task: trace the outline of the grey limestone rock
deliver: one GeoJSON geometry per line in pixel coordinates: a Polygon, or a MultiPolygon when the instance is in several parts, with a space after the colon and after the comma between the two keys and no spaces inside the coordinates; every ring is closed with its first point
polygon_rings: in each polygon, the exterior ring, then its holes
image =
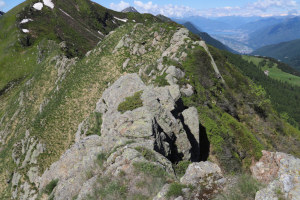
{"type": "Polygon", "coordinates": [[[127,67],[130,60],[130,58],[127,58],[125,62],[123,64],[123,69],[125,69],[127,67]]]}
{"type": "Polygon", "coordinates": [[[174,77],[179,79],[184,77],[185,75],[186,74],[179,69],[174,66],[169,66],[167,70],[166,69],[166,73],[172,75],[174,77]]]}
{"type": "Polygon", "coordinates": [[[182,114],[184,118],[184,122],[188,127],[198,143],[198,144],[200,143],[199,138],[199,121],[198,112],[196,108],[194,107],[190,107],[182,112],[182,114]]]}
{"type": "Polygon", "coordinates": [[[279,152],[274,152],[262,151],[263,155],[261,159],[250,168],[254,177],[263,183],[268,184],[267,187],[257,192],[255,200],[270,199],[274,199],[278,198],[277,192],[278,190],[282,192],[283,197],[289,199],[293,200],[300,199],[300,176],[299,172],[300,166],[300,159],[299,159],[287,154],[279,152]]]}
{"type": "Polygon", "coordinates": [[[39,189],[40,191],[48,184],[53,180],[59,180],[59,181],[54,191],[55,199],[63,199],[61,200],[70,199],[74,196],[78,194],[82,186],[88,179],[86,173],[97,169],[97,165],[95,163],[98,154],[102,152],[101,141],[100,136],[94,135],[86,138],[75,144],[61,156],[60,160],[52,164],[44,173],[40,178],[39,183],[39,189]]]}
{"type": "Polygon", "coordinates": [[[191,85],[187,84],[187,85],[182,87],[180,90],[181,93],[185,96],[189,97],[193,95],[194,94],[193,87],[191,85]]]}
{"type": "MultiPolygon", "coordinates": [[[[58,183],[53,192],[55,199],[70,199],[78,194],[78,199],[84,199],[89,194],[93,194],[98,179],[102,177],[110,177],[115,180],[121,172],[127,176],[132,183],[140,181],[141,177],[135,175],[133,164],[138,162],[151,163],[164,169],[171,177],[175,177],[171,161],[166,158],[179,156],[174,154],[183,153],[183,159],[190,159],[192,147],[185,131],[183,123],[173,115],[173,111],[177,108],[176,103],[181,96],[180,90],[178,85],[174,85],[162,87],[146,86],[137,74],[126,74],[120,78],[108,88],[103,93],[96,106],[95,112],[102,112],[101,136],[94,135],[87,137],[78,136],[74,145],[61,156],[60,160],[52,164],[48,170],[39,178],[39,189],[40,191],[49,183],[53,180],[58,179],[58,183]],[[141,98],[142,102],[141,107],[121,113],[118,110],[118,105],[128,97],[142,90],[141,98]],[[102,167],[96,164],[97,156],[101,153],[107,155],[102,167]],[[139,148],[147,149],[151,152],[151,159],[146,157],[143,153],[137,150],[139,148]],[[87,176],[87,171],[91,176],[87,176]]],[[[196,114],[195,108],[189,108],[183,114],[187,125],[195,135],[199,134],[199,130],[196,125],[192,120],[198,121],[196,114]]],[[[84,124],[80,124],[77,132],[83,130],[84,124]]],[[[36,178],[34,172],[30,176],[32,180],[36,178]]],[[[129,189],[132,192],[138,189],[134,188],[129,189]]]]}
{"type": "Polygon", "coordinates": [[[180,179],[180,183],[188,185],[190,184],[192,185],[197,186],[202,183],[209,184],[210,184],[217,181],[218,180],[222,179],[223,177],[220,167],[218,165],[208,161],[205,162],[193,163],[189,165],[188,170],[187,168],[185,175],[180,179]]]}

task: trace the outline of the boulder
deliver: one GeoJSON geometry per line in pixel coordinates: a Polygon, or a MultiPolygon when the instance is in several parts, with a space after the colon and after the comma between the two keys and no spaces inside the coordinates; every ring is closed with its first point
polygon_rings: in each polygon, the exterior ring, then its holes
{"type": "Polygon", "coordinates": [[[181,93],[185,96],[189,97],[193,95],[194,94],[193,87],[191,85],[187,84],[187,85],[182,87],[180,90],[181,93]]]}
{"type": "Polygon", "coordinates": [[[174,66],[169,66],[167,70],[166,69],[166,73],[172,75],[174,77],[179,79],[184,77],[185,75],[185,73],[179,69],[174,66]]]}
{"type": "Polygon", "coordinates": [[[251,167],[251,171],[254,177],[261,182],[267,184],[267,187],[257,192],[256,197],[257,200],[268,199],[277,199],[280,193],[284,198],[295,200],[300,198],[300,176],[299,172],[300,166],[300,159],[299,159],[287,154],[279,152],[274,152],[262,151],[263,155],[261,159],[251,167]]]}
{"type": "Polygon", "coordinates": [[[180,180],[181,183],[186,185],[190,185],[190,184],[197,187],[197,186],[202,185],[204,184],[209,186],[210,185],[219,180],[223,178],[223,176],[220,167],[216,164],[213,163],[209,161],[204,162],[194,163],[193,163],[189,165],[188,169],[187,169],[185,174],[180,180]]]}
{"type": "Polygon", "coordinates": [[[184,116],[184,120],[185,126],[186,124],[193,135],[199,145],[200,141],[199,130],[199,121],[198,112],[196,108],[194,107],[190,107],[182,112],[183,118],[184,116]]]}

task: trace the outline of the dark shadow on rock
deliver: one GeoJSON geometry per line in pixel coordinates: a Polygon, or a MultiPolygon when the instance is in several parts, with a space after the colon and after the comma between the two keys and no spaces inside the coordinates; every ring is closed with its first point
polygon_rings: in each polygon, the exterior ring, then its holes
{"type": "Polygon", "coordinates": [[[176,107],[172,112],[172,113],[175,118],[180,120],[187,135],[187,137],[192,147],[190,151],[191,155],[191,161],[194,162],[199,162],[200,160],[200,151],[199,144],[195,137],[192,133],[190,129],[184,122],[184,118],[182,114],[183,111],[189,107],[184,106],[182,99],[179,99],[176,103],[176,107]]]}
{"type": "Polygon", "coordinates": [[[199,127],[200,133],[199,132],[199,137],[200,145],[199,143],[200,149],[200,161],[207,161],[208,157],[209,157],[210,149],[210,143],[207,136],[206,128],[202,125],[200,123],[199,127]]]}
{"type": "Polygon", "coordinates": [[[157,122],[155,122],[155,124],[153,127],[153,132],[156,133],[155,137],[154,150],[165,156],[173,163],[177,163],[182,160],[183,156],[183,154],[178,152],[177,146],[175,144],[176,138],[171,138],[166,134],[164,133],[162,128],[161,128],[157,122]],[[168,143],[171,151],[169,155],[167,157],[166,154],[167,154],[166,149],[164,149],[163,143],[168,143]]]}

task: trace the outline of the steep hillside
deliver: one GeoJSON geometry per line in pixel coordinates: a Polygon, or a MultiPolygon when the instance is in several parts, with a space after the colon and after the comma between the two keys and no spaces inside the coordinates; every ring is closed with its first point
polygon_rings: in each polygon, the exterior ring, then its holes
{"type": "Polygon", "coordinates": [[[7,13],[0,21],[0,27],[1,31],[0,36],[0,67],[0,90],[10,87],[13,83],[21,80],[33,71],[36,65],[35,55],[39,56],[38,64],[44,59],[40,46],[41,41],[52,40],[59,43],[61,42],[60,47],[64,53],[68,58],[75,57],[83,57],[87,51],[94,47],[111,31],[128,21],[134,21],[138,22],[143,21],[148,18],[153,21],[154,17],[147,15],[140,15],[137,13],[119,13],[105,8],[90,1],[82,0],[66,0],[62,1],[60,0],[54,1],[53,8],[45,5],[35,0],[29,0],[7,13]],[[21,55],[16,58],[14,57],[16,54],[21,55]]]}
{"type": "Polygon", "coordinates": [[[254,32],[249,35],[249,45],[255,49],[268,45],[275,44],[292,40],[299,39],[300,31],[300,17],[293,17],[295,18],[290,18],[286,19],[282,22],[277,24],[268,26],[258,30],[254,32]]]}
{"type": "Polygon", "coordinates": [[[264,87],[274,107],[277,111],[283,117],[291,123],[299,127],[300,123],[300,119],[298,101],[300,92],[299,81],[299,76],[291,75],[288,69],[284,64],[280,63],[269,58],[256,58],[242,60],[240,56],[228,56],[233,64],[242,70],[243,74],[247,76],[258,84],[264,87]],[[264,67],[270,67],[266,64],[270,64],[269,63],[277,65],[277,69],[271,69],[276,73],[271,76],[267,76],[262,69],[264,67]],[[286,75],[288,79],[290,78],[294,80],[284,81],[286,75]],[[292,82],[292,84],[287,82],[292,82]],[[297,82],[296,84],[293,82],[297,82]]]}
{"type": "MultiPolygon", "coordinates": [[[[27,1],[9,12],[0,20],[1,30],[1,51],[5,52],[7,66],[15,66],[17,71],[24,66],[29,66],[29,60],[32,67],[18,77],[7,80],[8,86],[0,94],[0,199],[149,199],[165,197],[170,199],[182,196],[187,199],[194,199],[200,197],[211,199],[216,193],[221,191],[225,181],[224,175],[248,172],[251,165],[261,158],[263,149],[286,152],[299,157],[300,131],[292,126],[274,110],[265,90],[247,77],[242,74],[240,63],[249,63],[238,56],[209,46],[182,26],[173,22],[165,22],[149,14],[142,15],[137,13],[119,13],[113,12],[87,0],[73,1],[53,0],[53,9],[45,6],[40,12],[33,9],[34,3],[27,1]],[[97,44],[85,47],[86,53],[76,57],[72,56],[65,50],[68,38],[74,31],[81,40],[74,40],[74,46],[79,48],[82,40],[89,40],[80,33],[84,27],[91,30],[90,36],[99,28],[105,35],[97,40],[97,44]],[[61,26],[45,26],[44,21],[46,16],[54,15],[56,20],[66,21],[65,17],[85,15],[87,11],[90,15],[76,28],[72,29],[72,20],[66,25],[69,29],[54,29],[61,26]],[[23,41],[17,38],[32,37],[33,42],[26,46],[23,41]],[[29,16],[32,21],[19,26],[19,22],[29,16]],[[58,30],[49,35],[45,34],[43,26],[48,30],[58,30]],[[8,30],[15,34],[4,40],[8,30]],[[28,29],[30,34],[22,33],[20,29],[28,29]],[[104,26],[101,16],[107,19],[104,26]],[[97,9],[92,13],[89,8],[97,9]]],[[[9,71],[0,64],[1,74],[6,75],[9,71]]],[[[254,195],[259,188],[254,188],[254,195]]],[[[254,197],[252,193],[247,195],[254,197]]]]}
{"type": "Polygon", "coordinates": [[[277,44],[262,47],[252,52],[252,55],[268,56],[269,57],[275,58],[281,61],[282,62],[286,63],[293,67],[299,71],[300,71],[300,39],[296,40],[294,40],[277,44]]]}
{"type": "Polygon", "coordinates": [[[192,23],[188,22],[187,22],[183,24],[188,30],[197,35],[202,39],[208,44],[213,46],[221,50],[224,50],[229,51],[233,53],[237,53],[237,52],[228,47],[219,41],[211,37],[208,33],[202,32],[195,27],[192,23]]]}
{"type": "Polygon", "coordinates": [[[264,71],[268,70],[270,72],[269,75],[272,78],[295,85],[296,85],[300,86],[300,82],[299,80],[300,76],[300,72],[296,70],[288,65],[277,60],[272,58],[259,56],[248,56],[244,55],[243,58],[248,61],[253,63],[257,66],[262,70],[264,71]]]}

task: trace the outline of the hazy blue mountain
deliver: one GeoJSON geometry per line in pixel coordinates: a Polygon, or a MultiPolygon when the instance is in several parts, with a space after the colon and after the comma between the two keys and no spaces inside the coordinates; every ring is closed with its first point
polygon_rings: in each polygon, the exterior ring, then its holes
{"type": "Polygon", "coordinates": [[[215,47],[222,50],[226,50],[234,53],[238,53],[237,52],[228,47],[219,41],[210,36],[208,33],[204,32],[201,31],[190,22],[186,22],[186,23],[182,24],[193,33],[201,37],[206,43],[215,47]]]}
{"type": "Polygon", "coordinates": [[[254,48],[259,48],[268,45],[275,44],[292,40],[299,39],[300,37],[300,17],[292,17],[294,18],[289,18],[278,24],[273,25],[263,28],[260,29],[254,32],[249,35],[249,45],[253,47],[254,48]]]}
{"type": "Polygon", "coordinates": [[[226,23],[231,25],[232,27],[237,28],[245,24],[261,20],[263,18],[255,16],[251,17],[234,16],[226,16],[224,17],[210,18],[220,22],[226,23]]]}
{"type": "Polygon", "coordinates": [[[277,44],[265,46],[258,49],[251,54],[256,55],[266,56],[270,57],[275,58],[282,61],[283,62],[288,64],[293,67],[299,71],[300,71],[300,39],[296,39],[298,40],[294,40],[277,44]]]}
{"type": "Polygon", "coordinates": [[[260,29],[264,28],[281,23],[285,20],[283,18],[279,18],[271,17],[269,18],[261,18],[258,20],[254,21],[244,24],[240,25],[238,28],[248,32],[248,33],[253,32],[260,29]]]}
{"type": "Polygon", "coordinates": [[[228,23],[224,22],[221,22],[216,20],[198,16],[193,16],[189,17],[180,19],[171,19],[174,21],[178,23],[183,24],[187,22],[191,22],[193,24],[198,27],[201,27],[202,30],[209,33],[220,32],[225,31],[223,30],[228,30],[233,28],[233,26],[228,23]]]}

